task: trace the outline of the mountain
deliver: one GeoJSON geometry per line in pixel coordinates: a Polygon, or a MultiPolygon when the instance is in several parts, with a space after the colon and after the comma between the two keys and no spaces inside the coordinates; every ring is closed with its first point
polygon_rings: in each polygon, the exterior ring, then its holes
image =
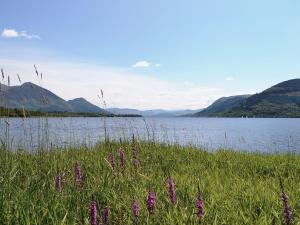
{"type": "Polygon", "coordinates": [[[66,111],[70,111],[72,110],[69,104],[63,99],[59,97],[50,91],[32,83],[27,82],[19,86],[12,86],[3,92],[0,98],[2,106],[5,106],[11,108],[24,108],[28,110],[51,111],[60,111],[58,112],[66,111]]]}
{"type": "Polygon", "coordinates": [[[3,84],[2,85],[0,81],[0,96],[2,91],[3,92],[5,91],[10,87],[8,86],[7,86],[3,84]]]}
{"type": "Polygon", "coordinates": [[[72,108],[72,112],[89,113],[97,113],[102,112],[100,113],[105,113],[105,110],[104,110],[97,106],[87,101],[86,99],[82,98],[76,98],[72,100],[69,100],[68,102],[72,108]]]}
{"type": "Polygon", "coordinates": [[[217,100],[212,104],[208,107],[199,112],[198,112],[193,115],[198,116],[217,116],[237,106],[238,106],[248,98],[249,98],[250,95],[236,95],[238,96],[223,97],[217,100]]]}
{"type": "MultiPolygon", "coordinates": [[[[252,95],[241,101],[235,104],[229,105],[224,110],[220,110],[217,114],[207,114],[206,116],[238,117],[300,117],[300,79],[293,79],[291,80],[285,81],[275,85],[267,89],[260,93],[252,95]]],[[[198,113],[194,116],[205,116],[204,114],[198,113]]]]}
{"type": "Polygon", "coordinates": [[[11,108],[23,108],[27,110],[49,112],[64,112],[93,113],[104,113],[104,110],[90,103],[84,99],[80,98],[68,101],[63,99],[52,92],[35,84],[27,82],[19,86],[11,86],[1,85],[0,100],[0,106],[11,108]]]}
{"type": "Polygon", "coordinates": [[[122,115],[131,114],[140,115],[146,117],[168,117],[183,116],[188,114],[192,114],[196,112],[200,111],[200,109],[196,110],[188,110],[190,109],[182,110],[165,110],[161,109],[147,110],[141,110],[126,108],[109,108],[106,110],[114,114],[122,115]]]}

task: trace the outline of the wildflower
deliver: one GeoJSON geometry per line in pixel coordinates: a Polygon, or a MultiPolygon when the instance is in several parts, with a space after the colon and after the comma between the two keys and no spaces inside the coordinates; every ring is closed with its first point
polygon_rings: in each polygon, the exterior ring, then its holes
{"type": "Polygon", "coordinates": [[[169,187],[168,187],[170,199],[172,204],[176,204],[176,198],[175,185],[173,180],[172,177],[169,177],[168,184],[169,187]]]}
{"type": "Polygon", "coordinates": [[[90,208],[91,224],[91,225],[95,225],[99,224],[97,222],[97,212],[96,203],[94,200],[91,204],[90,208]]]}
{"type": "Polygon", "coordinates": [[[134,217],[134,223],[137,223],[137,217],[138,219],[140,209],[138,203],[136,199],[133,199],[132,205],[132,209],[134,217]]]}
{"type": "Polygon", "coordinates": [[[154,192],[149,189],[147,200],[147,208],[150,214],[153,214],[155,208],[156,202],[156,197],[154,192]]]}
{"type": "Polygon", "coordinates": [[[76,177],[75,178],[77,183],[80,183],[82,181],[81,170],[79,162],[77,161],[75,165],[75,173],[76,177]]]}
{"type": "Polygon", "coordinates": [[[57,192],[61,192],[62,188],[61,183],[61,175],[59,171],[58,171],[56,175],[55,183],[55,187],[57,191],[57,192]]]}
{"type": "Polygon", "coordinates": [[[196,213],[200,221],[201,219],[202,221],[202,219],[204,215],[204,210],[202,196],[199,190],[196,203],[197,213],[196,213]]]}
{"type": "Polygon", "coordinates": [[[120,165],[122,170],[126,169],[125,168],[125,160],[126,160],[125,156],[125,152],[124,148],[121,147],[119,151],[120,159],[120,165]]]}
{"type": "Polygon", "coordinates": [[[134,144],[132,147],[132,162],[134,166],[137,166],[139,163],[138,159],[137,154],[138,153],[136,148],[134,144]]]}
{"type": "Polygon", "coordinates": [[[291,209],[289,205],[288,197],[284,190],[283,183],[282,185],[282,180],[280,179],[281,194],[280,194],[282,202],[283,202],[283,212],[285,219],[287,225],[291,225],[292,223],[292,213],[291,209]]]}
{"type": "Polygon", "coordinates": [[[111,166],[113,171],[115,170],[115,157],[113,153],[110,153],[109,157],[110,163],[111,166]]]}
{"type": "Polygon", "coordinates": [[[109,221],[109,212],[110,212],[108,207],[105,207],[102,212],[102,225],[108,225],[109,221]]]}
{"type": "Polygon", "coordinates": [[[292,215],[291,208],[290,208],[287,194],[283,191],[281,193],[281,199],[283,203],[284,208],[283,211],[285,217],[286,223],[287,225],[291,225],[292,223],[292,215]]]}

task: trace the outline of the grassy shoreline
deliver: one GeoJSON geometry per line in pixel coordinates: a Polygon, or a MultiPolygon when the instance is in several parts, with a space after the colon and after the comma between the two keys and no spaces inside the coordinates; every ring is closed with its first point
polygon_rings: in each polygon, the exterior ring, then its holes
{"type": "Polygon", "coordinates": [[[195,206],[199,186],[203,197],[204,207],[204,217],[201,224],[280,224],[284,221],[280,193],[279,176],[283,179],[284,187],[289,198],[295,224],[300,221],[300,156],[293,154],[270,154],[228,151],[222,150],[212,153],[191,147],[184,147],[146,142],[137,142],[136,146],[138,153],[139,166],[134,167],[131,162],[132,153],[131,144],[127,142],[123,143],[112,142],[108,144],[101,143],[91,149],[81,147],[77,148],[58,149],[50,152],[38,152],[33,153],[0,151],[0,218],[3,224],[90,224],[90,205],[92,201],[96,201],[98,212],[98,221],[101,221],[101,210],[108,205],[110,209],[110,224],[133,224],[133,218],[131,206],[133,197],[138,201],[140,208],[138,224],[199,224],[195,206]],[[146,206],[146,200],[149,187],[155,192],[157,200],[156,208],[153,215],[149,215],[146,206]],[[177,204],[173,205],[170,201],[167,186],[169,176],[173,176],[177,198],[177,204]],[[74,167],[76,162],[80,162],[83,180],[80,185],[75,183],[74,167]],[[126,157],[126,165],[123,172],[120,168],[119,149],[122,145],[125,149],[126,157]],[[62,192],[57,192],[55,188],[55,178],[59,170],[62,177],[62,192]],[[113,172],[109,160],[109,155],[113,152],[116,158],[116,168],[113,172]]]}

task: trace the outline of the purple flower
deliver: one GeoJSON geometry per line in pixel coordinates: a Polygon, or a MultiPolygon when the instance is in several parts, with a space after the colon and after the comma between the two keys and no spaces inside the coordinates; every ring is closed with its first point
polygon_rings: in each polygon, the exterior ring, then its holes
{"type": "Polygon", "coordinates": [[[81,172],[80,163],[77,161],[75,165],[75,175],[76,175],[75,179],[77,183],[81,183],[82,179],[81,172]]]}
{"type": "Polygon", "coordinates": [[[139,211],[140,211],[139,205],[136,199],[133,199],[132,205],[132,209],[134,218],[134,223],[137,223],[137,219],[139,215],[139,211]]]}
{"type": "Polygon", "coordinates": [[[287,225],[291,225],[292,223],[292,213],[291,208],[290,208],[287,194],[285,193],[283,189],[282,188],[281,195],[281,199],[283,203],[283,207],[284,207],[283,211],[285,219],[287,225]]]}
{"type": "Polygon", "coordinates": [[[95,225],[99,224],[97,222],[97,212],[96,203],[94,200],[91,204],[90,209],[90,213],[91,225],[95,225]]]}
{"type": "Polygon", "coordinates": [[[134,144],[132,147],[132,162],[134,166],[137,166],[139,163],[137,154],[138,154],[137,150],[134,144]]]}
{"type": "Polygon", "coordinates": [[[109,221],[109,212],[110,212],[108,207],[105,207],[102,212],[102,225],[108,225],[109,221]]]}
{"type": "Polygon", "coordinates": [[[200,221],[201,219],[202,221],[202,219],[204,215],[204,210],[202,196],[199,190],[196,203],[197,212],[196,213],[200,221]]]}
{"type": "Polygon", "coordinates": [[[283,184],[281,178],[279,177],[280,186],[281,190],[281,192],[280,196],[283,203],[283,212],[285,219],[287,225],[291,225],[292,223],[292,213],[291,209],[289,205],[288,197],[284,190],[283,184]]]}
{"type": "Polygon", "coordinates": [[[109,157],[110,165],[111,165],[113,172],[115,169],[115,157],[113,153],[110,153],[109,157]]]}
{"type": "Polygon", "coordinates": [[[172,204],[176,204],[176,198],[175,185],[173,180],[172,177],[169,177],[168,183],[168,187],[170,199],[172,204]]]}
{"type": "Polygon", "coordinates": [[[59,171],[58,171],[56,175],[55,183],[55,187],[57,192],[61,192],[62,188],[61,181],[61,175],[59,171]]]}
{"type": "Polygon", "coordinates": [[[149,189],[147,200],[147,208],[150,214],[153,214],[155,208],[156,202],[156,197],[154,192],[149,189]]]}
{"type": "Polygon", "coordinates": [[[120,165],[122,170],[126,169],[125,168],[125,161],[126,159],[125,152],[124,148],[121,147],[119,150],[120,160],[120,165]]]}

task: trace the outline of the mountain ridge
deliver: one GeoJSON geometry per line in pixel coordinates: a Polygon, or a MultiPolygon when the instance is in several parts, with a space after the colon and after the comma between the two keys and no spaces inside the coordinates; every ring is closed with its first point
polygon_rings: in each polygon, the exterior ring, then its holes
{"type": "Polygon", "coordinates": [[[89,102],[83,98],[77,98],[67,101],[57,95],[49,90],[38,85],[30,82],[26,82],[22,84],[14,86],[9,86],[1,84],[0,101],[0,106],[11,108],[23,108],[27,110],[47,112],[63,112],[86,113],[107,113],[105,110],[89,102]]]}
{"type": "Polygon", "coordinates": [[[272,86],[261,92],[250,96],[234,105],[229,105],[226,109],[218,111],[210,112],[205,114],[208,110],[213,104],[202,111],[202,112],[194,114],[194,116],[206,116],[210,117],[214,116],[221,117],[296,117],[300,117],[300,78],[284,81],[272,86]]]}

